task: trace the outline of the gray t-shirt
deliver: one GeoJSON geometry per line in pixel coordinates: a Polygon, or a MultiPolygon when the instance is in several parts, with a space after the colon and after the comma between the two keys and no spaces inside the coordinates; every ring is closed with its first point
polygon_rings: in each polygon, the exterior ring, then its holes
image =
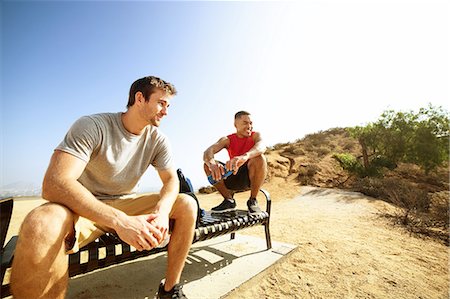
{"type": "Polygon", "coordinates": [[[168,139],[156,127],[148,125],[140,135],[136,135],[129,132],[124,128],[121,118],[121,113],[104,113],[81,117],[75,122],[67,133],[63,141],[55,149],[71,154],[88,163],[78,181],[99,199],[121,198],[134,193],[141,177],[151,164],[158,170],[169,169],[172,165],[172,156],[168,139]]]}

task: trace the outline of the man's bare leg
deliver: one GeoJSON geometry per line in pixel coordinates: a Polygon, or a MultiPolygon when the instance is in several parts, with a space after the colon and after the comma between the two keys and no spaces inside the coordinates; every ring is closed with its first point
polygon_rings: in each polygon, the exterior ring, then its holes
{"type": "Polygon", "coordinates": [[[248,163],[249,176],[250,180],[251,193],[250,197],[252,198],[256,198],[259,191],[263,184],[266,177],[267,171],[267,163],[266,159],[264,155],[260,155],[249,160],[248,163]]]}
{"type": "Polygon", "coordinates": [[[190,195],[180,194],[177,199],[173,207],[170,218],[175,220],[173,229],[168,247],[168,263],[166,273],[166,277],[164,289],[170,292],[174,285],[180,282],[181,274],[184,267],[187,256],[193,240],[196,219],[197,217],[197,205],[195,201],[190,195]]]}
{"type": "Polygon", "coordinates": [[[64,239],[73,228],[74,216],[70,210],[60,205],[51,203],[47,203],[35,209],[29,213],[22,224],[12,266],[11,281],[11,289],[14,298],[64,298],[67,289],[68,281],[68,264],[64,239]]]}

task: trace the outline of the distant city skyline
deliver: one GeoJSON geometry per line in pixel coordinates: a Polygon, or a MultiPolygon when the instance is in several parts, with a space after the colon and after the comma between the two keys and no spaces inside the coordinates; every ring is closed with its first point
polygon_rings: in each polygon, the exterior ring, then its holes
{"type": "MultiPolygon", "coordinates": [[[[360,1],[239,2],[67,1],[1,1],[2,35],[0,141],[0,191],[9,185],[23,182],[39,187],[52,153],[74,121],[84,115],[105,112],[125,111],[129,87],[135,79],[148,75],[156,75],[173,83],[179,92],[160,128],[171,139],[176,167],[181,168],[197,188],[209,185],[202,167],[202,152],[220,137],[234,132],[233,116],[236,111],[247,110],[253,114],[255,130],[259,131],[268,146],[293,141],[309,134],[335,127],[350,127],[375,121],[384,110],[416,110],[431,104],[448,108],[450,74],[449,67],[449,1],[411,1],[397,0],[376,2],[360,1]]],[[[161,184],[155,170],[151,167],[140,183],[140,191],[157,190],[161,184]]],[[[224,161],[227,155],[223,152],[218,156],[224,161]]]]}

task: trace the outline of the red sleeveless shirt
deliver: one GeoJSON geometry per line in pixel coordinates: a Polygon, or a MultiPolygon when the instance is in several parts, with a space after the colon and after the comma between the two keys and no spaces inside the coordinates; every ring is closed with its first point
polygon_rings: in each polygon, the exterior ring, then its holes
{"type": "Polygon", "coordinates": [[[238,156],[244,154],[250,150],[254,145],[255,143],[252,136],[253,136],[254,132],[252,132],[250,137],[239,138],[236,133],[227,136],[228,140],[229,139],[230,143],[227,149],[230,159],[231,159],[236,156],[238,156]]]}

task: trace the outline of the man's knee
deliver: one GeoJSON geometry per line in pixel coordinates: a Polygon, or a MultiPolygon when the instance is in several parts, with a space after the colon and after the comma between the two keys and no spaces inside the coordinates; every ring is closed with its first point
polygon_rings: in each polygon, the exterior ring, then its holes
{"type": "Polygon", "coordinates": [[[67,208],[61,205],[53,203],[47,203],[32,210],[25,218],[21,228],[13,262],[10,281],[11,281],[11,290],[15,298],[40,298],[45,293],[49,298],[63,297],[57,294],[64,294],[67,283],[67,260],[64,255],[64,237],[73,226],[73,213],[67,208]],[[53,285],[51,289],[47,287],[53,285]]]}
{"type": "Polygon", "coordinates": [[[249,168],[253,168],[265,170],[267,167],[267,161],[265,155],[261,155],[254,157],[249,160],[248,165],[249,168]]]}
{"type": "Polygon", "coordinates": [[[176,205],[177,203],[177,209],[175,209],[186,216],[190,216],[192,219],[196,219],[197,215],[198,207],[197,201],[191,196],[187,194],[180,193],[177,198],[176,205]]]}
{"type": "Polygon", "coordinates": [[[26,236],[31,241],[39,242],[40,239],[44,242],[47,238],[55,239],[62,238],[69,232],[69,230],[73,225],[73,221],[74,217],[72,212],[67,208],[61,205],[53,203],[47,203],[40,206],[31,211],[25,218],[22,224],[19,236],[26,236]]]}

